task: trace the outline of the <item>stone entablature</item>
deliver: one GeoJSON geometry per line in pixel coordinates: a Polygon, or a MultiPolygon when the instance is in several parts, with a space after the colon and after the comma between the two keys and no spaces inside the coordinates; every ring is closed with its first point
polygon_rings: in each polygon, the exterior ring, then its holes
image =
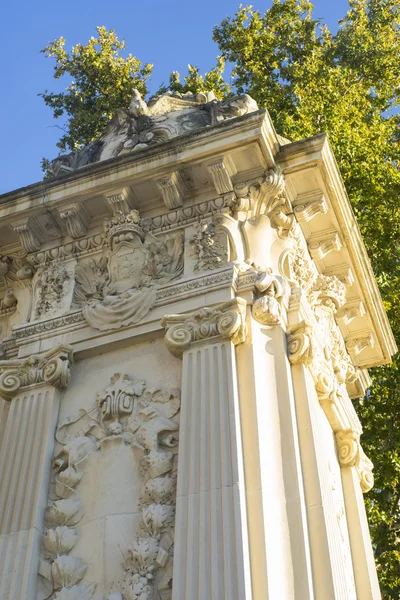
{"type": "MultiPolygon", "coordinates": [[[[21,429],[19,414],[28,414],[31,402],[52,407],[52,415],[43,426],[47,462],[52,460],[54,430],[57,441],[46,520],[32,519],[36,533],[46,527],[39,571],[41,600],[52,598],[138,600],[213,597],[260,600],[266,592],[255,573],[267,571],[272,579],[292,557],[285,540],[291,538],[291,518],[304,533],[302,566],[309,571],[315,542],[308,540],[305,505],[286,516],[286,496],[275,464],[295,464],[291,495],[308,504],[307,517],[312,522],[314,505],[336,516],[326,523],[326,557],[344,556],[333,582],[315,583],[338,600],[340,585],[355,599],[350,540],[344,508],[373,486],[372,464],[361,447],[362,428],[350,399],[363,396],[369,382],[367,368],[390,361],[395,344],[362,241],[325,135],[290,144],[277,137],[268,115],[246,95],[220,103],[210,96],[163,96],[147,104],[136,94],[128,111],[119,111],[101,138],[81,153],[54,160],[54,179],[0,196],[0,396],[13,417],[5,423],[3,469],[9,473],[12,433],[21,429]],[[124,560],[95,558],[112,564],[102,591],[86,545],[106,524],[111,504],[116,502],[116,536],[125,549],[124,560]],[[117,460],[124,478],[140,487],[132,505],[107,497],[114,486],[103,480],[99,464],[112,464],[108,477],[119,487],[117,460]],[[67,387],[73,348],[75,358],[84,365],[80,376],[85,395],[76,382],[66,393],[75,410],[61,402],[62,420],[57,423],[59,392],[67,387]],[[276,569],[262,562],[274,561],[270,544],[260,535],[288,517],[288,530],[279,531],[281,562],[276,569]],[[212,578],[199,577],[204,561],[203,534],[215,559],[229,546],[226,562],[212,578]],[[90,361],[126,349],[124,370],[116,365],[109,384],[102,377],[110,365],[90,371],[90,361]],[[168,377],[179,357],[183,367],[169,393],[150,380],[168,377]],[[163,337],[168,358],[151,353],[152,344],[163,337]],[[302,471],[301,461],[313,455],[311,481],[302,471]],[[96,404],[88,402],[99,377],[104,383],[96,404]],[[140,344],[152,359],[137,370],[140,344]],[[110,504],[105,509],[92,491],[97,485],[110,504]],[[94,510],[97,530],[92,532],[85,511],[94,510]],[[280,437],[288,436],[287,456],[277,448],[280,437]],[[183,436],[178,450],[184,454],[177,472],[178,428],[183,436]],[[282,506],[267,499],[270,484],[282,506]],[[127,523],[135,529],[131,540],[123,538],[127,523]],[[226,502],[226,525],[218,507],[226,502]],[[238,563],[234,578],[229,570],[235,559],[238,563]],[[319,455],[318,435],[326,448],[319,455]],[[189,568],[193,570],[193,581],[185,577],[189,568]]],[[[282,576],[281,599],[292,598],[290,586],[298,581],[294,562],[282,576]]],[[[10,591],[15,579],[0,576],[0,595],[10,591]]],[[[21,528],[16,549],[28,543],[21,528]]],[[[28,458],[21,462],[21,474],[29,470],[28,458]]],[[[27,438],[36,452],[33,428],[27,438]]],[[[48,488],[47,480],[42,477],[40,495],[48,488]]],[[[27,548],[38,547],[33,537],[27,548]]]]}

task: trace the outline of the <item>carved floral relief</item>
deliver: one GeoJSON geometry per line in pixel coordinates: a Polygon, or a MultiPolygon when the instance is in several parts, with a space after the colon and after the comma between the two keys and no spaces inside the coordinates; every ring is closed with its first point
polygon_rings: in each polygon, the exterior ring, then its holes
{"type": "MultiPolygon", "coordinates": [[[[99,583],[83,581],[88,566],[72,552],[79,536],[79,523],[85,510],[80,500],[79,489],[85,485],[84,466],[91,454],[116,444],[132,448],[132,460],[138,461],[142,484],[138,500],[141,516],[136,534],[132,531],[132,543],[125,553],[120,575],[102,597],[111,600],[166,600],[171,598],[172,581],[173,530],[175,510],[176,466],[179,424],[176,419],[180,408],[180,390],[167,391],[147,387],[145,381],[117,373],[112,377],[108,386],[97,395],[96,402],[87,410],[82,409],[75,417],[67,419],[59,425],[55,437],[61,446],[54,459],[55,492],[57,499],[49,504],[46,514],[46,530],[43,540],[43,554],[39,570],[39,599],[52,598],[74,600],[91,599],[99,583]]],[[[132,498],[133,507],[137,500],[132,498]]],[[[97,589],[97,594],[104,591],[97,589]]]]}
{"type": "Polygon", "coordinates": [[[213,270],[223,266],[228,260],[228,256],[227,237],[217,233],[215,224],[211,222],[202,221],[197,225],[197,229],[191,240],[192,251],[196,262],[194,268],[195,271],[213,270]]]}

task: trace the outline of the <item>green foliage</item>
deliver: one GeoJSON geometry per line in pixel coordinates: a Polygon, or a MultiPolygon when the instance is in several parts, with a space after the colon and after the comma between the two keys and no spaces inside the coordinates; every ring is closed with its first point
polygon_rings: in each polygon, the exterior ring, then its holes
{"type": "MultiPolygon", "coordinates": [[[[272,6],[263,14],[249,7],[241,7],[233,17],[224,19],[214,30],[214,40],[218,43],[222,57],[233,64],[233,88],[239,92],[247,92],[262,106],[267,108],[280,134],[294,141],[324,131],[328,133],[374,269],[395,335],[400,340],[400,312],[396,309],[400,300],[400,220],[399,123],[400,39],[399,35],[400,7],[398,0],[350,0],[348,14],[339,23],[338,33],[334,35],[313,16],[313,4],[305,0],[274,0],[272,6]]],[[[363,446],[375,464],[375,488],[365,497],[382,591],[385,599],[398,599],[400,595],[400,367],[398,358],[392,365],[379,368],[372,373],[373,384],[366,398],[356,407],[364,427],[363,446]]]]}
{"type": "Polygon", "coordinates": [[[218,100],[230,95],[230,85],[224,81],[224,77],[225,61],[220,55],[217,59],[216,66],[212,68],[209,72],[206,72],[204,76],[199,73],[199,68],[188,64],[188,75],[184,77],[184,84],[181,83],[180,74],[175,71],[170,74],[168,87],[162,84],[158,91],[158,95],[168,91],[177,92],[182,94],[189,93],[195,94],[202,92],[213,91],[218,100]]]}
{"type": "Polygon", "coordinates": [[[55,119],[67,116],[67,123],[64,129],[65,133],[57,144],[61,151],[78,150],[100,135],[108,121],[117,109],[123,107],[127,108],[131,100],[133,89],[137,88],[144,96],[147,92],[147,80],[151,73],[153,65],[149,64],[144,65],[136,58],[130,54],[124,59],[119,52],[125,49],[125,42],[119,39],[113,30],[108,31],[105,27],[96,27],[98,37],[92,37],[86,45],[76,44],[69,54],[65,48],[66,40],[61,36],[42,50],[46,57],[54,58],[56,62],[54,69],[54,78],[59,79],[66,75],[72,77],[72,81],[63,93],[55,93],[45,92],[40,95],[52,110],[55,119]]]}

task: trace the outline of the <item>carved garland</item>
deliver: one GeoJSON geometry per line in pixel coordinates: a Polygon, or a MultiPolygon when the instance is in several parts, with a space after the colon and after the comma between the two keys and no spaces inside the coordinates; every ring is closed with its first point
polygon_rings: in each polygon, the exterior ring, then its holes
{"type": "Polygon", "coordinates": [[[97,398],[97,403],[87,411],[81,410],[76,418],[67,420],[58,427],[56,438],[62,445],[61,451],[56,455],[54,463],[56,475],[55,490],[58,499],[48,507],[46,518],[47,531],[43,541],[43,559],[39,568],[41,599],[52,597],[58,600],[89,600],[95,593],[96,583],[82,583],[87,567],[82,560],[69,554],[79,537],[75,528],[82,516],[82,508],[76,488],[82,479],[82,464],[92,452],[96,452],[103,444],[118,443],[139,449],[144,453],[139,463],[143,484],[139,497],[139,506],[143,512],[136,537],[126,554],[123,574],[115,581],[108,600],[154,600],[155,594],[162,600],[171,599],[173,531],[176,477],[177,436],[178,424],[172,418],[178,413],[180,406],[180,393],[178,389],[166,394],[157,388],[147,389],[144,381],[131,379],[126,375],[115,374],[111,379],[110,384],[97,398]]]}

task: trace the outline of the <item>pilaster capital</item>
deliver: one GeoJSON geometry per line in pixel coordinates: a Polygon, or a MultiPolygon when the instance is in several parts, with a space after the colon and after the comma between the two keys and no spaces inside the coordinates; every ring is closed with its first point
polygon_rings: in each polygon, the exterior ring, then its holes
{"type": "Polygon", "coordinates": [[[11,400],[22,388],[43,385],[50,385],[60,389],[65,389],[69,381],[70,371],[70,366],[72,359],[72,347],[67,345],[61,345],[41,355],[33,355],[24,359],[17,359],[0,361],[0,396],[7,400],[11,400]]]}
{"type": "Polygon", "coordinates": [[[301,321],[301,322],[288,327],[288,347],[289,359],[292,364],[302,363],[309,366],[313,361],[316,355],[316,350],[313,338],[313,328],[311,324],[305,321],[301,321]]]}
{"type": "Polygon", "coordinates": [[[360,443],[360,432],[353,429],[347,429],[341,430],[335,433],[335,438],[337,446],[339,463],[343,467],[355,467],[360,481],[360,485],[363,493],[367,493],[374,486],[373,463],[365,454],[360,443]]]}
{"type": "Polygon", "coordinates": [[[360,432],[350,429],[336,431],[335,436],[338,452],[338,458],[342,467],[353,467],[358,465],[360,461],[360,432]]]}
{"type": "Polygon", "coordinates": [[[244,342],[247,330],[245,321],[246,315],[246,301],[240,297],[210,308],[206,307],[194,312],[183,314],[166,315],[161,322],[162,326],[166,329],[165,341],[171,353],[180,358],[184,351],[189,349],[192,344],[209,339],[220,338],[231,340],[234,345],[244,342]]]}

